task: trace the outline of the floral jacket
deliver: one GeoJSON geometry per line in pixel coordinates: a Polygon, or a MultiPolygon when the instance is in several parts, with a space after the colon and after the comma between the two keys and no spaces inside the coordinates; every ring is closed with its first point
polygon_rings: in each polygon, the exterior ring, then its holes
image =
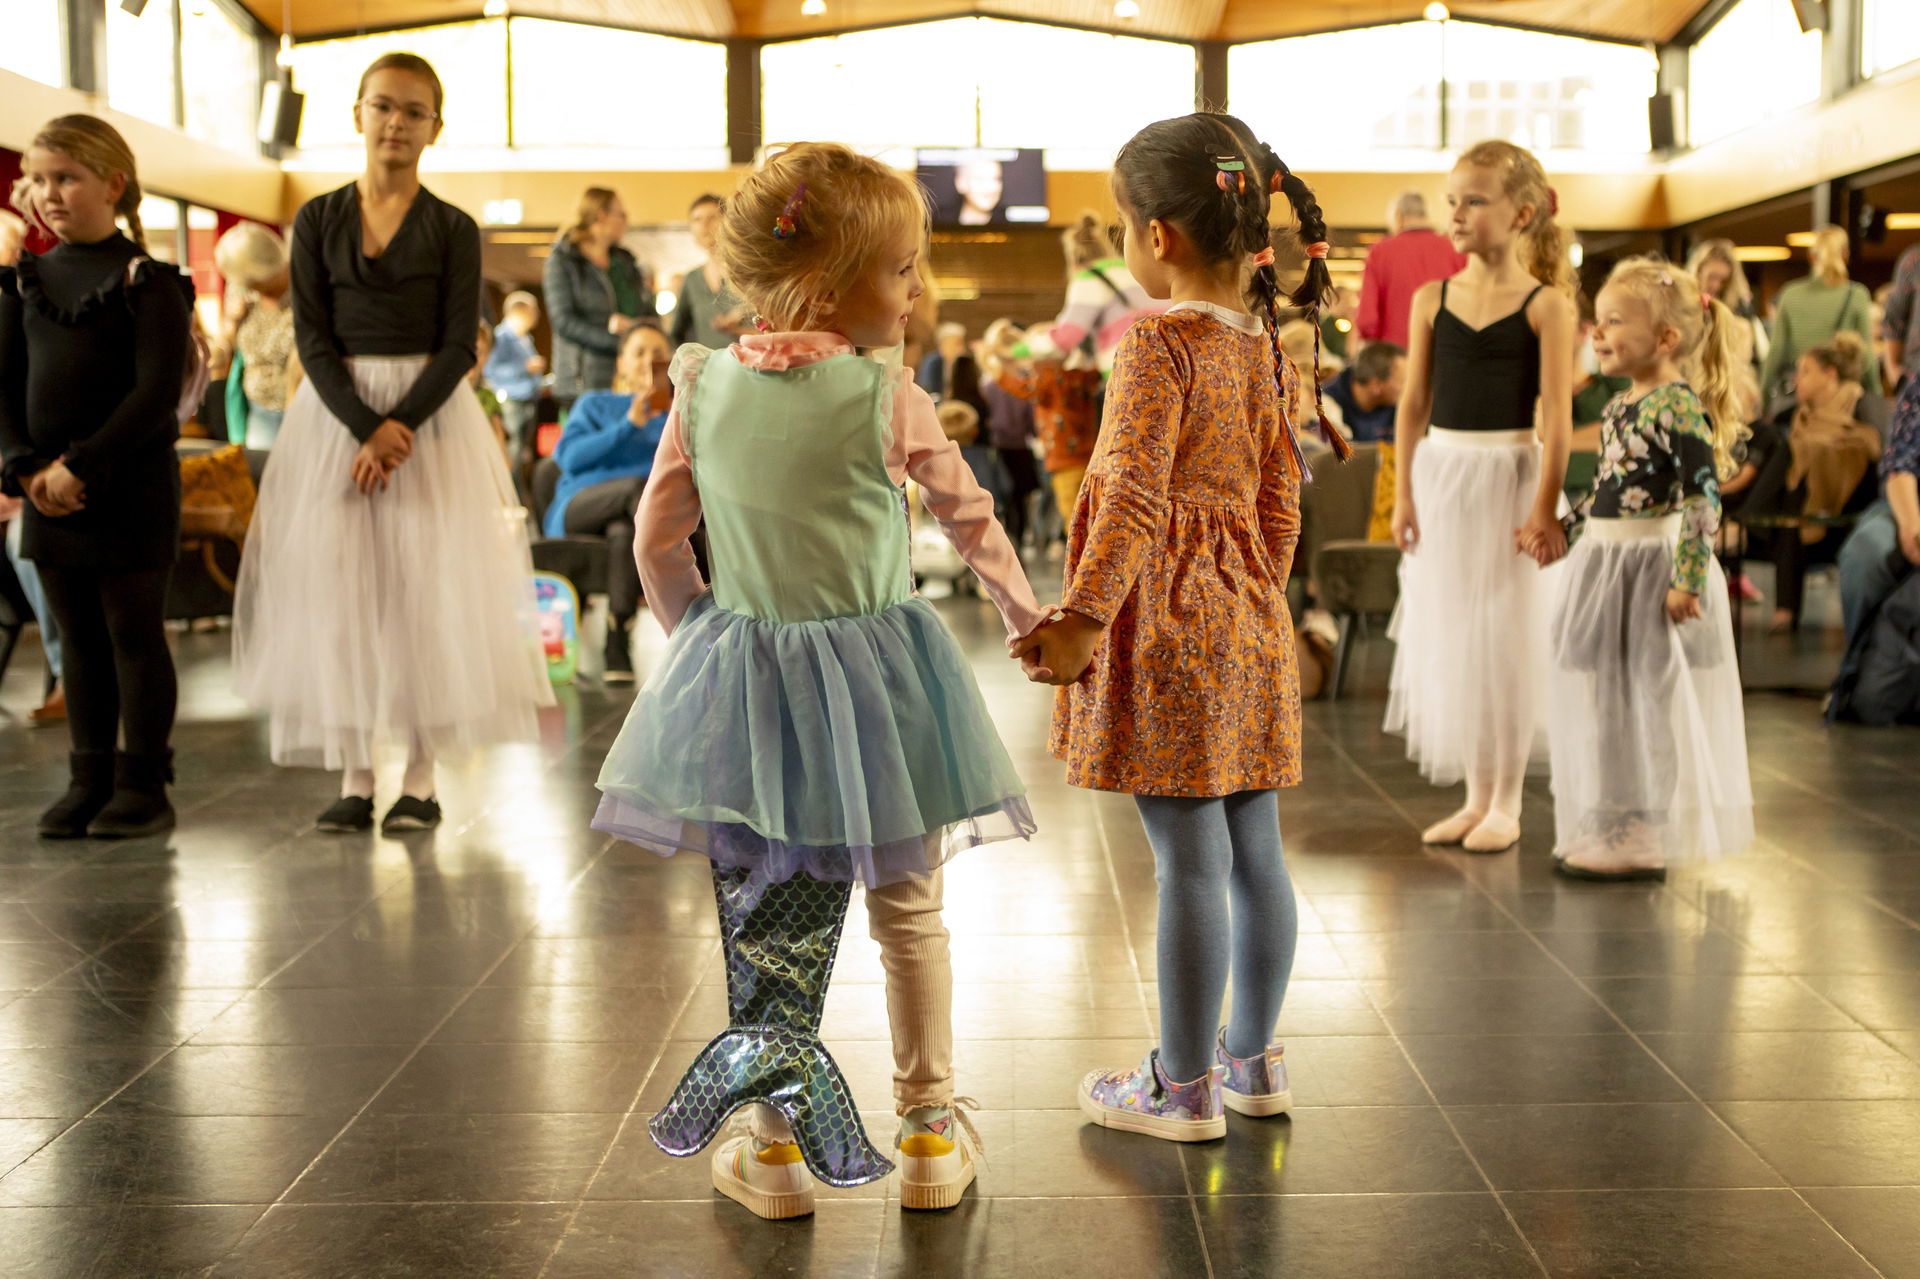
{"type": "Polygon", "coordinates": [[[1575,512],[1574,538],[1586,518],[1660,518],[1677,513],[1682,517],[1670,586],[1697,596],[1704,588],[1721,506],[1710,424],[1694,390],[1682,380],[1655,388],[1635,401],[1623,393],[1607,405],[1601,426],[1601,453],[1594,489],[1575,512]]]}

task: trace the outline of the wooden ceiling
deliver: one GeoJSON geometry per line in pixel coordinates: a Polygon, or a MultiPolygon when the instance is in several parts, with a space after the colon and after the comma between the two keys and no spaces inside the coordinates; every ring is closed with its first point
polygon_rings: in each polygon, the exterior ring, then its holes
{"type": "MultiPolygon", "coordinates": [[[[1255,40],[1419,18],[1424,0],[1138,0],[1139,17],[1127,21],[1114,18],[1112,0],[827,0],[827,14],[813,19],[801,15],[801,0],[511,0],[514,14],[571,19],[703,38],[744,37],[784,38],[967,14],[1023,18],[1124,33],[1187,39],[1255,40]]],[[[1708,0],[1452,0],[1454,16],[1620,40],[1671,41],[1708,0]]],[[[287,28],[296,39],[478,18],[485,0],[243,0],[275,33],[281,31],[283,8],[291,15],[287,28]]]]}

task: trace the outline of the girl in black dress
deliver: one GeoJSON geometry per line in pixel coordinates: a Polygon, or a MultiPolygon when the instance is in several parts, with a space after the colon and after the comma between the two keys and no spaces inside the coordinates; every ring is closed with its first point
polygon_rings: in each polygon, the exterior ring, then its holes
{"type": "Polygon", "coordinates": [[[172,827],[170,738],[177,698],[175,670],[164,632],[164,600],[177,545],[181,497],[174,447],[190,332],[191,282],[175,268],[149,259],[137,210],[142,197],[133,156],[119,133],[98,118],[72,114],[50,121],[33,140],[12,194],[14,205],[61,241],[45,255],[24,254],[15,268],[0,269],[0,442],[5,492],[26,497],[24,551],[36,564],[62,637],[72,753],[70,788],[39,820],[39,834],[52,838],[121,838],[159,833],[172,827]]]}
{"type": "Polygon", "coordinates": [[[375,745],[406,752],[401,794],[381,823],[387,831],[424,829],[438,823],[434,761],[536,734],[535,708],[553,700],[534,635],[530,555],[524,518],[488,421],[463,380],[476,361],[481,249],[475,221],[420,186],[418,160],[442,128],[443,93],[433,67],[413,54],[377,58],[363,76],[354,110],[367,147],[368,168],[355,182],[310,201],[297,215],[291,245],[296,348],[307,376],[288,405],[249,535],[236,593],[234,656],[242,695],[269,712],[274,762],[343,770],[342,795],[319,819],[320,829],[347,833],[372,826],[375,745]]]}

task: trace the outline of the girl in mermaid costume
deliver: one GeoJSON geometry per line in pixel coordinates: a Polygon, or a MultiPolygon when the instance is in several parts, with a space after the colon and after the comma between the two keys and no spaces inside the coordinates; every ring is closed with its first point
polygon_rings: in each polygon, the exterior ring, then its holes
{"type": "Polygon", "coordinates": [[[1024,792],[958,646],[930,606],[914,594],[902,484],[910,475],[1002,614],[1010,636],[1027,636],[1046,619],[992,507],[906,370],[868,355],[900,344],[920,282],[927,213],[919,188],[882,165],[835,144],[799,144],[772,157],[727,204],[717,249],[731,285],[757,309],[766,330],[721,352],[683,345],[671,371],[677,394],[638,517],[636,552],[649,608],[672,637],[604,764],[595,827],[667,856],[685,849],[710,858],[728,973],[730,1024],[697,1058],[650,1126],[654,1141],[673,1156],[698,1153],[734,1111],[748,1107],[748,1133],[721,1144],[712,1158],[714,1187],[766,1218],[811,1212],[814,1179],[845,1187],[884,1178],[894,1167],[868,1140],[842,1075],[818,1037],[823,1001],[854,881],[865,885],[871,931],[882,948],[895,1052],[902,1206],[953,1207],[975,1175],[971,1136],[953,1095],[950,957],[941,915],[941,863],[961,849],[1034,831],[1024,792]],[[704,518],[714,582],[702,583],[687,539],[704,518]]]}

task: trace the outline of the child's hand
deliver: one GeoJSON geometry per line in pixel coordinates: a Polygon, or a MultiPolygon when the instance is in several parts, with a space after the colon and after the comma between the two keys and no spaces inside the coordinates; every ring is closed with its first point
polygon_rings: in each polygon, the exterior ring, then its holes
{"type": "Polygon", "coordinates": [[[1516,533],[1516,542],[1524,552],[1532,556],[1540,566],[1544,567],[1563,557],[1567,552],[1566,533],[1558,518],[1550,513],[1544,515],[1536,511],[1516,533]]]}
{"type": "Polygon", "coordinates": [[[1391,520],[1391,537],[1396,547],[1404,553],[1413,551],[1421,538],[1418,522],[1411,500],[1404,502],[1396,501],[1391,520]]]}
{"type": "Polygon", "coordinates": [[[1670,588],[1666,594],[1665,607],[1670,620],[1676,624],[1692,619],[1700,619],[1703,615],[1698,595],[1693,593],[1670,588]]]}
{"type": "Polygon", "coordinates": [[[1010,655],[1021,660],[1023,669],[1034,682],[1062,685],[1075,683],[1085,674],[1105,625],[1082,614],[1066,612],[1061,617],[1038,628],[1032,634],[1010,643],[1010,655]]]}

